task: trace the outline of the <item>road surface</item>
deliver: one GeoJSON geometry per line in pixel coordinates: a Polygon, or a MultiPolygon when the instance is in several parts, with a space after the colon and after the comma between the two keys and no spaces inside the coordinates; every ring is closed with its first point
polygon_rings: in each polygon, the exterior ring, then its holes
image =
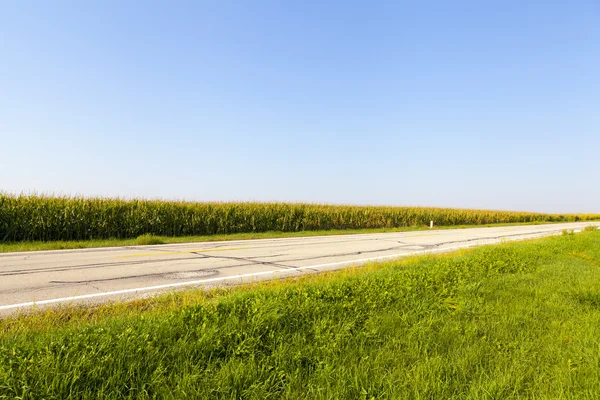
{"type": "Polygon", "coordinates": [[[83,302],[99,302],[139,297],[162,291],[194,286],[213,286],[292,276],[304,273],[335,269],[377,260],[389,260],[413,254],[439,252],[504,241],[520,240],[558,234],[563,230],[580,230],[589,225],[600,226],[600,222],[575,223],[479,228],[311,237],[175,244],[165,245],[12,253],[0,253],[0,315],[33,306],[83,302]]]}

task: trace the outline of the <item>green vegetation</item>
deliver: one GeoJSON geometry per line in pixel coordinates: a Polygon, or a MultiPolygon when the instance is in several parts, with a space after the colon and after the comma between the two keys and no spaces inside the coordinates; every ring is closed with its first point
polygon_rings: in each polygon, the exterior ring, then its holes
{"type": "Polygon", "coordinates": [[[161,237],[155,236],[151,234],[144,234],[135,239],[135,244],[138,245],[155,245],[164,244],[166,243],[161,237]]]}
{"type": "Polygon", "coordinates": [[[445,399],[450,398],[483,399],[533,398],[538,399],[596,399],[600,390],[600,230],[540,240],[484,247],[447,255],[430,256],[280,281],[273,281],[239,287],[183,291],[127,303],[88,307],[51,309],[0,320],[0,398],[134,398],[297,399],[445,399]]]}
{"type": "Polygon", "coordinates": [[[562,215],[531,213],[437,208],[345,206],[285,203],[199,203],[153,200],[129,200],[97,198],[27,196],[15,196],[0,193],[0,242],[43,241],[73,241],[107,239],[132,239],[145,234],[172,237],[277,231],[282,232],[413,227],[428,225],[431,219],[439,226],[496,224],[500,223],[559,222],[600,219],[600,215],[562,215]]]}

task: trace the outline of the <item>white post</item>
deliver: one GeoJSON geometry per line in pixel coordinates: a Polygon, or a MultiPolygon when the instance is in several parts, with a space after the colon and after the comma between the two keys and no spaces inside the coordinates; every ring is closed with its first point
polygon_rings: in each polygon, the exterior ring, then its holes
{"type": "Polygon", "coordinates": [[[434,225],[433,221],[430,221],[430,229],[434,228],[433,227],[433,223],[434,225]]]}

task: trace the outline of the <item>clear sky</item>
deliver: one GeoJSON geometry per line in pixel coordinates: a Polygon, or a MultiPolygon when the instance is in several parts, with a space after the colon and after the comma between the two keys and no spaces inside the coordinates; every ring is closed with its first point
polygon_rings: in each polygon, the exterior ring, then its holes
{"type": "Polygon", "coordinates": [[[279,201],[440,206],[562,212],[600,212],[600,4],[599,0],[489,1],[223,1],[5,1],[0,1],[0,190],[16,193],[26,192],[199,200],[279,201]]]}

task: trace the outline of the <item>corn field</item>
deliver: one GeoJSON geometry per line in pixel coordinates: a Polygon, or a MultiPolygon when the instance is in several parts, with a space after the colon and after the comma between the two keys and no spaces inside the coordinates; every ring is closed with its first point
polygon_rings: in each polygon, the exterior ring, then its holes
{"type": "Polygon", "coordinates": [[[378,228],[391,228],[428,225],[432,219],[436,225],[473,225],[497,223],[574,221],[600,219],[600,215],[568,215],[440,208],[326,205],[291,203],[209,203],[136,199],[132,200],[101,198],[60,197],[0,194],[0,242],[31,241],[84,240],[90,239],[134,238],[145,233],[164,236],[179,236],[278,231],[287,232],[311,230],[378,228]]]}

